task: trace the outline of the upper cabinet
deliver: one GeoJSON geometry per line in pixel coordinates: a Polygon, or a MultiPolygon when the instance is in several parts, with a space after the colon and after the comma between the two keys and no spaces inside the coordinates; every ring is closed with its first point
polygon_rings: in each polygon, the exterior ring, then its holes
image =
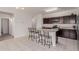
{"type": "Polygon", "coordinates": [[[56,23],[60,23],[60,19],[59,21],[60,18],[44,18],[43,20],[43,24],[51,24],[56,23]]]}
{"type": "Polygon", "coordinates": [[[56,24],[54,23],[59,24],[75,24],[76,22],[76,15],[72,14],[67,16],[58,17],[46,18],[43,19],[43,24],[56,24]]]}
{"type": "Polygon", "coordinates": [[[63,18],[63,23],[66,24],[75,24],[76,22],[76,15],[72,14],[73,15],[65,16],[63,18]]]}

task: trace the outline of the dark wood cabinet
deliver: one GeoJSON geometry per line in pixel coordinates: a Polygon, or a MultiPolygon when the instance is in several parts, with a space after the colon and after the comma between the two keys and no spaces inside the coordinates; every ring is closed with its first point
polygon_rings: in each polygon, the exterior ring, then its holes
{"type": "MultiPolygon", "coordinates": [[[[58,17],[45,18],[43,20],[43,24],[63,24],[61,25],[66,24],[76,24],[76,15],[74,14],[70,14],[72,15],[69,15],[58,17]]],[[[61,27],[59,31],[58,30],[56,35],[60,37],[68,38],[73,39],[77,39],[77,35],[76,30],[72,29],[61,29],[61,27]]]]}
{"type": "Polygon", "coordinates": [[[68,16],[64,16],[63,19],[64,20],[63,23],[66,24],[70,24],[70,17],[68,16]]]}
{"type": "Polygon", "coordinates": [[[60,19],[59,21],[59,18],[44,18],[43,20],[43,24],[50,24],[59,23],[60,19]]]}
{"type": "Polygon", "coordinates": [[[62,24],[75,24],[76,22],[76,15],[72,14],[70,15],[59,17],[46,18],[43,19],[43,24],[55,24],[53,23],[62,24]]]}
{"type": "Polygon", "coordinates": [[[61,29],[57,32],[57,36],[66,38],[75,39],[76,40],[77,39],[77,35],[76,30],[66,29],[61,29]]]}
{"type": "Polygon", "coordinates": [[[73,15],[73,14],[69,16],[64,16],[63,19],[64,20],[63,23],[66,24],[75,24],[76,22],[76,15],[73,15]]]}
{"type": "Polygon", "coordinates": [[[48,18],[44,18],[43,21],[44,24],[48,24],[49,23],[49,19],[48,18]]]}
{"type": "Polygon", "coordinates": [[[66,38],[69,38],[69,30],[64,30],[66,29],[62,30],[62,36],[66,38]]]}
{"type": "Polygon", "coordinates": [[[70,38],[73,39],[77,39],[77,35],[76,30],[71,30],[69,34],[70,38]]]}

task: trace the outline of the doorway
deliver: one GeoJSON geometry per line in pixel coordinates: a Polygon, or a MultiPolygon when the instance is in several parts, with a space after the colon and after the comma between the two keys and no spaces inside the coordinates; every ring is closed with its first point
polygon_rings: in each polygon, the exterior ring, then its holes
{"type": "Polygon", "coordinates": [[[1,18],[1,32],[0,41],[7,40],[8,39],[12,39],[13,37],[10,32],[10,23],[9,18],[1,18]]]}
{"type": "Polygon", "coordinates": [[[5,35],[9,35],[9,19],[7,18],[1,18],[1,36],[5,35]]]}

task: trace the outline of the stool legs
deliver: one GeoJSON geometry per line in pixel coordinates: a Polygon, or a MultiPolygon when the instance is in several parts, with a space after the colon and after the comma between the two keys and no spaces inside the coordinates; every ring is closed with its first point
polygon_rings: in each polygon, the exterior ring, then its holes
{"type": "MultiPolygon", "coordinates": [[[[52,37],[51,39],[50,35],[45,35],[45,33],[38,32],[37,30],[33,31],[29,31],[29,37],[32,41],[36,41],[37,43],[41,43],[42,45],[47,46],[50,48],[50,47],[52,44],[52,37]]],[[[56,42],[57,44],[58,42],[58,38],[56,42]]]]}

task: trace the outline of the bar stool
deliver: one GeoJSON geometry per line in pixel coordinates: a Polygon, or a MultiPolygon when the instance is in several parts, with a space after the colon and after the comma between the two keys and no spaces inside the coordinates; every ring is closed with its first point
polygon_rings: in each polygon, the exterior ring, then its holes
{"type": "Polygon", "coordinates": [[[45,42],[47,43],[44,44],[49,46],[49,49],[52,44],[52,40],[51,36],[46,36],[46,38],[45,42]]]}
{"type": "Polygon", "coordinates": [[[50,36],[48,31],[41,29],[43,30],[38,30],[34,28],[29,28],[29,39],[30,37],[32,41],[37,41],[35,42],[40,43],[45,46],[49,46],[49,49],[52,44],[52,37],[50,36]]]}
{"type": "Polygon", "coordinates": [[[32,31],[32,40],[35,41],[36,37],[36,28],[33,28],[32,31]]]}
{"type": "Polygon", "coordinates": [[[44,31],[44,40],[43,38],[44,42],[44,47],[46,45],[47,46],[48,44],[49,47],[49,49],[52,44],[52,37],[50,36],[48,31],[44,31]]]}
{"type": "Polygon", "coordinates": [[[28,28],[29,36],[28,34],[28,39],[31,39],[32,35],[32,34],[31,30],[32,32],[31,28],[28,28]]]}
{"type": "Polygon", "coordinates": [[[34,35],[34,28],[28,28],[29,32],[29,39],[34,40],[35,36],[34,35]]]}
{"type": "Polygon", "coordinates": [[[39,38],[39,31],[37,30],[36,29],[34,33],[35,37],[35,41],[38,42],[39,38]]]}
{"type": "Polygon", "coordinates": [[[43,46],[44,44],[44,40],[45,36],[44,38],[44,32],[41,30],[40,29],[39,36],[39,41],[43,46]]]}

